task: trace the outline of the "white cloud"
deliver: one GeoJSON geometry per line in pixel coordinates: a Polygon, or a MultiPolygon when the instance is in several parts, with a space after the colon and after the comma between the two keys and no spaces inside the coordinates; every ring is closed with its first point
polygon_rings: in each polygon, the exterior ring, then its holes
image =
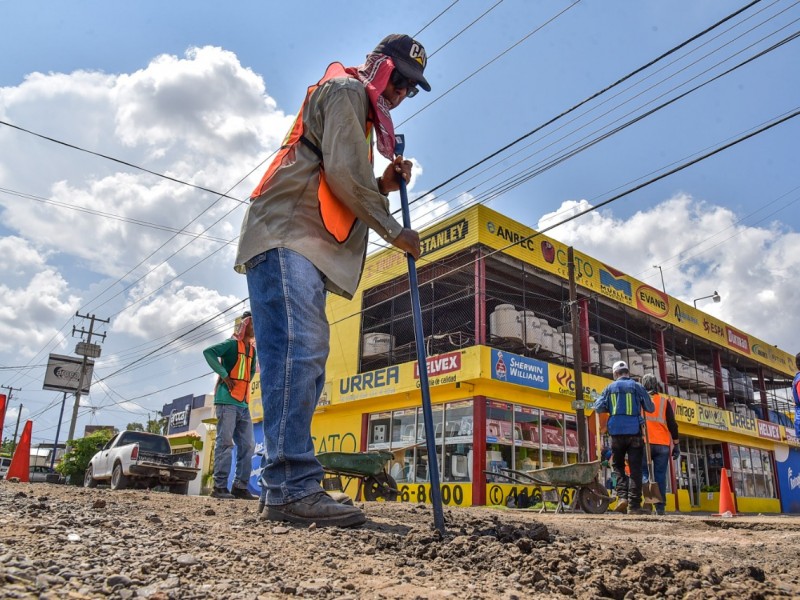
{"type": "Polygon", "coordinates": [[[15,236],[9,236],[0,238],[0,272],[4,273],[4,276],[11,275],[21,275],[29,271],[39,271],[45,264],[45,257],[36,250],[26,239],[15,236]]]}
{"type": "MultiPolygon", "coordinates": [[[[695,199],[685,194],[679,194],[625,220],[617,218],[607,210],[595,211],[548,231],[548,235],[656,287],[661,285],[658,271],[652,265],[662,265],[667,293],[686,302],[718,291],[722,298],[720,303],[703,303],[699,308],[749,333],[794,354],[799,349],[795,334],[800,328],[800,287],[796,285],[795,275],[800,269],[800,234],[785,231],[777,222],[761,228],[739,223],[740,217],[728,209],[695,199]]],[[[575,201],[564,201],[558,211],[542,216],[536,228],[541,230],[569,216],[590,208],[587,200],[575,201]]]]}
{"type": "Polygon", "coordinates": [[[0,352],[11,353],[21,358],[30,358],[52,339],[67,318],[75,312],[79,304],[79,299],[69,293],[68,284],[59,273],[49,268],[34,275],[24,288],[12,288],[0,283],[0,296],[3,300],[0,310],[0,352]]]}
{"type": "Polygon", "coordinates": [[[136,338],[149,339],[161,338],[165,333],[176,331],[183,328],[196,325],[229,308],[241,300],[234,296],[221,294],[216,290],[193,285],[185,286],[179,283],[173,283],[150,301],[143,302],[125,311],[115,318],[112,324],[114,333],[126,333],[136,338]]]}
{"type": "MultiPolygon", "coordinates": [[[[0,88],[0,113],[11,122],[88,149],[95,150],[210,189],[225,192],[276,149],[293,118],[283,113],[266,93],[262,78],[240,64],[235,55],[216,47],[191,48],[183,58],[161,55],[136,73],[117,75],[80,71],[69,74],[32,74],[18,87],[0,88]]],[[[189,229],[198,232],[220,218],[224,219],[208,235],[233,239],[239,232],[241,209],[224,216],[239,203],[227,198],[215,203],[215,195],[152,176],[119,164],[44,141],[4,127],[0,131],[0,185],[20,192],[33,193],[72,205],[178,229],[209,208],[189,229]],[[40,168],[31,168],[31,158],[35,156],[40,168]]],[[[80,258],[95,273],[120,277],[171,237],[172,233],[0,194],[5,225],[44,251],[53,250],[80,258]]],[[[172,262],[190,262],[219,247],[219,242],[196,240],[172,262]]],[[[261,173],[260,167],[231,195],[245,198],[261,173]]],[[[187,237],[180,237],[154,257],[159,261],[187,242],[187,237]]]]}

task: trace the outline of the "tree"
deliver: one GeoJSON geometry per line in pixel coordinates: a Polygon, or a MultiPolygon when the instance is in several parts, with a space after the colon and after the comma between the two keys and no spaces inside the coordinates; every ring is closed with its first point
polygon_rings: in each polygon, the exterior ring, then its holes
{"type": "Polygon", "coordinates": [[[142,432],[145,431],[145,427],[141,423],[135,422],[134,423],[130,423],[126,425],[126,430],[131,431],[138,431],[142,432]]]}
{"type": "Polygon", "coordinates": [[[73,485],[82,485],[85,472],[92,457],[110,440],[113,435],[112,430],[104,429],[95,432],[83,438],[69,441],[67,450],[61,462],[56,468],[56,470],[67,477],[68,482],[73,485]]]}
{"type": "Polygon", "coordinates": [[[0,446],[0,454],[7,455],[12,455],[14,450],[14,446],[13,439],[9,438],[5,438],[7,439],[2,440],[2,444],[0,446]]]}
{"type": "Polygon", "coordinates": [[[167,426],[167,421],[166,417],[161,419],[151,419],[147,421],[146,431],[151,433],[162,434],[166,434],[167,426]]]}

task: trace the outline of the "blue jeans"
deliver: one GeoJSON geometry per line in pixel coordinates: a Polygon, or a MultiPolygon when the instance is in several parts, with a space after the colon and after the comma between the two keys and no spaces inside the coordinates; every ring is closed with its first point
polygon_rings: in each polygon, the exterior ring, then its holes
{"type": "Polygon", "coordinates": [[[215,408],[217,420],[214,466],[214,487],[221,488],[227,488],[231,470],[233,445],[236,444],[237,452],[235,476],[233,487],[247,488],[252,467],[252,457],[255,446],[253,436],[253,428],[249,410],[246,404],[239,405],[217,404],[215,408]]]}
{"type": "MultiPolygon", "coordinates": [[[[669,459],[671,454],[669,445],[650,444],[654,473],[654,479],[657,484],[662,497],[666,500],[666,482],[669,459]]],[[[650,481],[649,467],[646,463],[647,459],[645,454],[643,457],[643,481],[650,481]]],[[[657,512],[663,512],[665,508],[665,503],[657,503],[655,506],[657,512]]]]}
{"type": "Polygon", "coordinates": [[[325,367],[329,350],[329,327],[325,311],[324,276],[312,263],[300,254],[284,248],[277,248],[258,255],[247,262],[247,280],[259,361],[264,422],[265,459],[261,479],[262,488],[266,490],[266,503],[270,505],[286,504],[320,491],[323,470],[316,457],[310,430],[313,414],[325,381],[325,367]]]}

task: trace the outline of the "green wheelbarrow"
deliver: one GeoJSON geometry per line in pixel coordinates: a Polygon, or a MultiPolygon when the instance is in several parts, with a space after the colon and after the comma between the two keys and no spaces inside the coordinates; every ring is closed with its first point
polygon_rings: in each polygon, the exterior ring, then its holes
{"type": "MultiPolygon", "coordinates": [[[[614,498],[608,495],[604,487],[599,481],[601,461],[594,461],[583,463],[575,463],[522,472],[504,468],[499,469],[499,472],[483,471],[488,475],[504,479],[517,485],[537,487],[543,500],[557,503],[556,513],[564,512],[566,508],[575,508],[575,504],[586,513],[595,514],[604,514],[614,498]],[[575,493],[570,503],[568,492],[571,488],[575,493]]],[[[546,510],[543,502],[541,513],[546,510]]]]}
{"type": "Polygon", "coordinates": [[[396,481],[386,472],[386,466],[393,458],[393,454],[386,451],[371,451],[354,453],[338,452],[327,452],[318,454],[317,458],[322,465],[325,475],[322,482],[323,488],[327,491],[345,492],[347,488],[353,480],[357,481],[358,489],[356,495],[356,500],[377,501],[375,500],[394,501],[398,498],[398,491],[396,481]],[[348,480],[343,486],[343,479],[348,480]]]}

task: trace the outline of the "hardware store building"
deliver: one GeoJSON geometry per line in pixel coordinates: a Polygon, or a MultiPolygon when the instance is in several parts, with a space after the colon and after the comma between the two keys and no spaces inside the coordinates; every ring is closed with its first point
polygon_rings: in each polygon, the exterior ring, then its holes
{"type": "MultiPolygon", "coordinates": [[[[579,455],[569,305],[567,247],[483,206],[476,206],[422,231],[422,255],[417,264],[443,502],[452,505],[506,504],[523,490],[485,472],[506,468],[525,470],[576,462],[579,455]]],[[[583,394],[587,402],[610,382],[610,365],[620,359],[628,361],[634,379],[653,371],[666,383],[680,428],[682,457],[670,467],[668,511],[717,511],[721,468],[727,468],[739,512],[800,512],[800,463],[800,444],[792,433],[790,384],[795,370],[793,356],[576,250],[574,262],[579,301],[583,394]]],[[[426,449],[405,256],[392,248],[369,256],[358,292],[351,301],[330,295],[331,346],[326,385],[311,427],[318,452],[388,450],[394,455],[389,470],[401,492],[401,500],[424,501],[429,497],[426,449]]],[[[595,456],[596,420],[588,410],[589,456],[595,456]]],[[[258,400],[251,404],[255,420],[260,419],[258,400]]]]}

